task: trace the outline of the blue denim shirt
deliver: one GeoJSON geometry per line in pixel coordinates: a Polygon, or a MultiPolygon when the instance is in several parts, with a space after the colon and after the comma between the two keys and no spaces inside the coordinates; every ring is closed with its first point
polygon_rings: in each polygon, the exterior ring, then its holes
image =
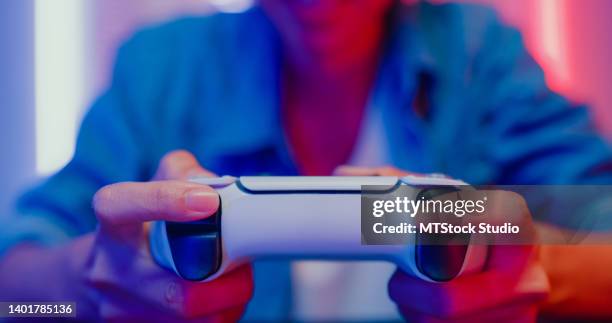
{"type": "MultiPolygon", "coordinates": [[[[288,151],[280,118],[279,90],[280,48],[278,36],[258,7],[243,13],[188,18],[144,29],[123,45],[118,55],[111,85],[89,110],[80,128],[75,155],[67,166],[21,197],[14,216],[4,218],[0,230],[0,252],[20,241],[28,240],[48,244],[55,244],[94,230],[96,223],[90,200],[102,185],[123,181],[145,181],[151,178],[161,157],[173,149],[186,149],[194,153],[202,165],[218,174],[244,175],[249,174],[298,174],[288,151]]],[[[572,104],[546,87],[542,71],[525,50],[519,32],[500,23],[490,10],[474,5],[434,5],[423,3],[410,7],[399,7],[389,23],[389,33],[375,86],[368,103],[381,109],[394,167],[419,172],[440,172],[473,183],[522,184],[575,184],[612,182],[612,155],[609,145],[594,132],[586,109],[572,104]]],[[[291,305],[289,267],[284,261],[255,263],[256,287],[246,318],[270,319],[286,317],[291,305]]]]}

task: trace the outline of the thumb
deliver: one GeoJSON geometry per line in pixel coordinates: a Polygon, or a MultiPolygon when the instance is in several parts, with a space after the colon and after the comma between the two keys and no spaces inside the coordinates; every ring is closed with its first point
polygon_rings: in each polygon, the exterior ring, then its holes
{"type": "Polygon", "coordinates": [[[345,165],[341,165],[334,170],[333,175],[338,176],[397,176],[399,177],[409,175],[424,175],[418,173],[405,171],[392,166],[366,167],[355,166],[345,165]]]}
{"type": "Polygon", "coordinates": [[[342,165],[335,168],[332,175],[339,176],[375,176],[379,175],[377,172],[376,168],[363,167],[346,165],[342,165]]]}
{"type": "Polygon", "coordinates": [[[168,153],[163,157],[162,157],[155,175],[153,179],[156,180],[185,180],[194,176],[208,176],[212,177],[217,175],[203,168],[199,163],[193,154],[185,150],[176,150],[168,153]]]}

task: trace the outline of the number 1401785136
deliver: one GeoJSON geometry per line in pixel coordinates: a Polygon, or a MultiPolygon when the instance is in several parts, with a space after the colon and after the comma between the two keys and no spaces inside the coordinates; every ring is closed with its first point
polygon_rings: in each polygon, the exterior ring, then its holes
{"type": "Polygon", "coordinates": [[[76,317],[76,302],[0,302],[0,317],[76,317]]]}

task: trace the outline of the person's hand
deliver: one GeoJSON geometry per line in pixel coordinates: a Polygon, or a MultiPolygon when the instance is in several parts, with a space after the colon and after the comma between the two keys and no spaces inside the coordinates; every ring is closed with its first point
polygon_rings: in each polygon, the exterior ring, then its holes
{"type": "MultiPolygon", "coordinates": [[[[549,287],[547,278],[542,266],[537,262],[537,248],[531,245],[490,245],[488,251],[486,265],[481,272],[461,276],[445,283],[432,283],[411,276],[398,269],[389,282],[389,295],[403,315],[412,322],[479,322],[490,321],[511,322],[532,322],[536,320],[538,304],[546,297],[549,287]]],[[[341,166],[335,170],[335,175],[350,176],[405,176],[411,173],[391,167],[367,168],[347,166],[341,166]]],[[[495,190],[496,199],[504,199],[512,205],[525,205],[517,194],[495,190]]],[[[521,212],[523,216],[530,217],[528,209],[524,207],[521,212]]]]}
{"type": "Polygon", "coordinates": [[[95,234],[89,259],[86,265],[86,280],[93,288],[98,305],[99,315],[103,320],[168,320],[201,318],[207,321],[236,321],[242,314],[247,303],[252,295],[253,286],[251,267],[247,266],[232,271],[212,281],[204,283],[186,281],[169,271],[160,267],[153,261],[148,248],[147,229],[149,221],[161,220],[174,221],[192,221],[212,215],[219,206],[219,197],[213,189],[207,186],[190,183],[184,180],[193,175],[214,176],[202,168],[190,153],[183,151],[175,151],[165,156],[160,164],[155,178],[150,182],[127,182],[113,184],[102,188],[94,195],[93,206],[99,222],[99,228],[95,234]]]}

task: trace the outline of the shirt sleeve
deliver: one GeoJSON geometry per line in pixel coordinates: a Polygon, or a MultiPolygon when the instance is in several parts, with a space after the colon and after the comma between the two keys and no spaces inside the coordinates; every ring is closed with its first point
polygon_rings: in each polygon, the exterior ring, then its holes
{"type": "Polygon", "coordinates": [[[548,88],[543,71],[526,50],[519,32],[493,19],[482,35],[480,49],[474,52],[467,77],[471,80],[467,91],[471,96],[471,105],[479,107],[482,112],[473,126],[482,130],[479,140],[485,152],[481,157],[495,166],[493,182],[500,184],[612,184],[612,151],[609,143],[595,129],[590,112],[585,106],[571,102],[548,88]]]}
{"type": "Polygon", "coordinates": [[[524,195],[533,212],[543,206],[550,211],[533,213],[534,217],[569,228],[580,229],[586,232],[612,229],[612,220],[598,205],[609,204],[610,196],[594,185],[607,185],[612,183],[612,150],[609,142],[596,130],[590,111],[586,106],[574,103],[553,91],[547,86],[543,71],[526,50],[519,32],[496,21],[484,33],[482,46],[474,56],[470,76],[473,80],[472,104],[480,106],[483,112],[477,120],[483,133],[478,140],[482,142],[483,159],[494,165],[492,183],[516,185],[531,184],[540,185],[535,194],[524,195]],[[549,195],[553,198],[547,200],[543,198],[549,195]]]}
{"type": "Polygon", "coordinates": [[[64,168],[21,196],[16,204],[16,210],[11,215],[0,217],[0,254],[12,246],[25,241],[46,245],[52,245],[93,230],[96,222],[91,205],[91,200],[94,194],[100,187],[117,181],[142,180],[151,175],[146,156],[147,138],[141,125],[145,118],[135,107],[131,93],[135,90],[129,74],[134,72],[133,62],[141,55],[134,41],[130,41],[119,50],[110,88],[98,98],[84,118],[79,131],[74,156],[64,168]]]}

